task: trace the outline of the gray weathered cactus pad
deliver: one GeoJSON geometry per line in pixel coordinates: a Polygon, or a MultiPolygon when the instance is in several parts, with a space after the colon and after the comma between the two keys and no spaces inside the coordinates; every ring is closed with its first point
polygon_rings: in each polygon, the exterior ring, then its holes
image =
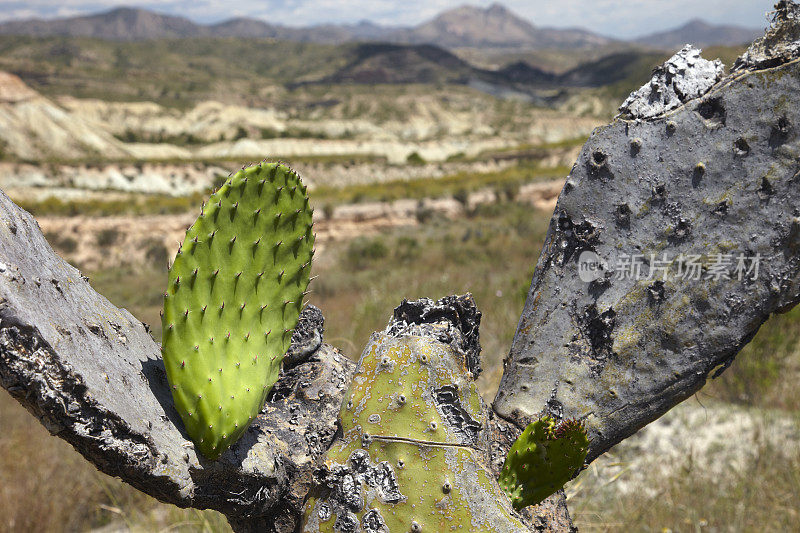
{"type": "Polygon", "coordinates": [[[698,390],[714,370],[727,364],[772,313],[788,309],[798,301],[798,274],[800,270],[800,150],[800,65],[795,61],[764,70],[739,72],[721,81],[705,95],[652,120],[621,119],[596,131],[587,142],[561,193],[510,353],[507,369],[493,405],[498,413],[522,426],[540,413],[585,419],[591,440],[590,460],[698,390]],[[584,273],[584,282],[578,274],[582,252],[585,265],[592,258],[604,270],[584,273]]]}

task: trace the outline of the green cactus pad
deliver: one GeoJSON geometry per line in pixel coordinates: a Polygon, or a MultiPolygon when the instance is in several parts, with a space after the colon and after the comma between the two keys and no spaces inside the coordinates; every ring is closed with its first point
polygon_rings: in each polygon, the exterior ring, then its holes
{"type": "Polygon", "coordinates": [[[515,509],[538,503],[557,491],[572,477],[583,464],[588,451],[588,441],[585,429],[581,423],[575,420],[567,420],[557,424],[550,416],[546,416],[528,425],[510,449],[499,479],[499,484],[511,499],[515,509]]]}
{"type": "Polygon", "coordinates": [[[260,164],[243,169],[232,176],[211,197],[189,230],[170,270],[162,320],[162,353],[176,407],[192,440],[205,457],[215,459],[240,437],[260,410],[269,391],[278,377],[283,356],[287,350],[302,307],[302,298],[307,288],[314,243],[312,215],[305,188],[295,172],[282,164],[260,164]]]}

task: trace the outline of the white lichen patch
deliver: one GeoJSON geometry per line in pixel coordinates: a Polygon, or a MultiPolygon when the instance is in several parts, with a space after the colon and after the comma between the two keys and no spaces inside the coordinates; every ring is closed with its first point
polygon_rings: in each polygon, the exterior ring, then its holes
{"type": "Polygon", "coordinates": [[[640,119],[654,118],[708,92],[710,88],[720,80],[724,73],[724,66],[720,60],[709,61],[701,57],[701,50],[687,45],[662,65],[654,70],[651,80],[629,96],[619,108],[620,113],[631,118],[640,119]]]}

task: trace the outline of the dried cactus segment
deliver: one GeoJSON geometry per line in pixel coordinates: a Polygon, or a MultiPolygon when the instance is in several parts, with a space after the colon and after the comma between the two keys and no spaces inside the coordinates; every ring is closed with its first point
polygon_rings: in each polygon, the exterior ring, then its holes
{"type": "Polygon", "coordinates": [[[243,169],[232,176],[212,195],[189,230],[170,270],[168,286],[164,300],[162,352],[176,407],[192,440],[206,457],[214,459],[240,437],[261,408],[268,392],[277,379],[282,359],[290,344],[292,330],[296,326],[308,282],[314,237],[306,189],[295,172],[281,164],[261,164],[243,169]]]}
{"type": "Polygon", "coordinates": [[[588,452],[588,439],[582,422],[572,419],[563,421],[557,424],[550,416],[544,416],[539,420],[528,425],[510,449],[499,479],[499,484],[511,499],[515,509],[520,509],[529,505],[537,504],[560,489],[582,466],[588,452]]]}
{"type": "Polygon", "coordinates": [[[464,357],[448,345],[428,337],[375,334],[365,350],[341,410],[342,436],[329,450],[325,462],[327,473],[321,487],[305,505],[304,532],[337,532],[358,530],[349,527],[357,524],[364,532],[450,531],[525,531],[525,527],[512,510],[508,500],[484,464],[483,452],[469,435],[486,427],[485,411],[476,387],[464,363],[464,357]]]}

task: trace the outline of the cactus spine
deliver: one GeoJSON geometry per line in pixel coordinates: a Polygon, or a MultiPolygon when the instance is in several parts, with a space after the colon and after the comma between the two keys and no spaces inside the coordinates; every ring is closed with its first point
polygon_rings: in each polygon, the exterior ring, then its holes
{"type": "Polygon", "coordinates": [[[282,359],[289,346],[292,332],[296,325],[308,284],[314,237],[307,191],[296,173],[284,165],[265,163],[242,169],[227,180],[202,208],[200,216],[189,229],[170,270],[162,320],[162,354],[176,407],[196,447],[208,458],[216,459],[243,434],[252,419],[256,417],[278,376],[282,359]]]}
{"type": "Polygon", "coordinates": [[[585,429],[581,423],[575,420],[566,420],[557,424],[551,417],[546,416],[528,425],[510,449],[499,479],[500,485],[512,500],[515,509],[538,503],[561,488],[582,466],[588,451],[588,441],[585,429]]]}

